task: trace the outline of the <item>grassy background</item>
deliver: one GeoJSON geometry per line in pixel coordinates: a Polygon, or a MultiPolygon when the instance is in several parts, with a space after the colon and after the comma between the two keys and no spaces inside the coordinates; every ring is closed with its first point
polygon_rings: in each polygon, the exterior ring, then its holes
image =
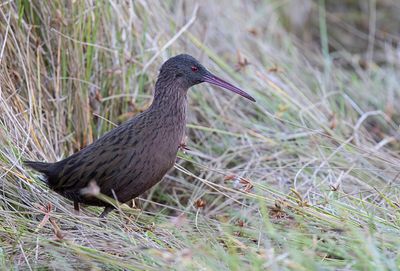
{"type": "Polygon", "coordinates": [[[1,2],[0,10],[0,269],[31,270],[43,269],[132,270],[395,270],[400,269],[399,165],[399,43],[400,5],[394,1],[382,0],[360,1],[227,1],[132,1],[38,1],[17,0],[1,2]],[[96,218],[101,209],[87,206],[79,215],[74,215],[71,203],[45,187],[37,174],[21,165],[23,159],[55,161],[72,154],[117,125],[146,108],[151,102],[152,92],[160,64],[171,56],[183,52],[191,53],[212,71],[246,90],[258,100],[255,104],[205,84],[193,88],[189,94],[190,112],[187,131],[189,151],[180,154],[175,168],[162,182],[136,201],[140,210],[121,205],[121,211],[112,213],[104,225],[96,218]]]}

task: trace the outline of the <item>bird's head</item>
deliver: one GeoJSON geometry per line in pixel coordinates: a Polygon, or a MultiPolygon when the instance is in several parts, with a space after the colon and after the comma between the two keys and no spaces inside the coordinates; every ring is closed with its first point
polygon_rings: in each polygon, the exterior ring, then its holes
{"type": "Polygon", "coordinates": [[[214,75],[210,72],[194,58],[192,56],[185,54],[181,54],[167,60],[162,66],[160,70],[160,77],[168,78],[177,82],[182,86],[187,89],[195,85],[205,82],[227,89],[240,95],[254,102],[256,100],[248,94],[242,90],[223,80],[214,75]]]}

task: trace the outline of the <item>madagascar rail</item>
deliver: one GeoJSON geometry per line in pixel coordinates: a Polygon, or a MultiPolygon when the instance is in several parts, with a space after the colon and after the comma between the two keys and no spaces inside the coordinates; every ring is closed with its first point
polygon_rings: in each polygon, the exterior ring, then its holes
{"type": "Polygon", "coordinates": [[[74,202],[75,210],[79,211],[79,203],[105,207],[100,217],[104,217],[113,209],[113,205],[94,196],[82,192],[93,180],[100,189],[100,193],[124,203],[129,201],[140,195],[160,181],[167,172],[173,167],[179,147],[182,141],[186,124],[187,98],[187,92],[189,88],[203,82],[207,82],[232,91],[254,102],[254,98],[240,89],[212,74],[190,55],[180,54],[167,60],[162,66],[156,83],[153,102],[147,110],[110,131],[89,145],[65,159],[54,163],[49,163],[30,161],[25,161],[26,165],[44,174],[46,183],[51,189],[74,202]]]}

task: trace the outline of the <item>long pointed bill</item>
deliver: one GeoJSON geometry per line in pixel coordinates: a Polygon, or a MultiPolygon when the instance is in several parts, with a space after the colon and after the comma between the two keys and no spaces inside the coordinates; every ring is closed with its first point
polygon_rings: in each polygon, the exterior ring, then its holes
{"type": "Polygon", "coordinates": [[[254,102],[256,102],[256,100],[251,96],[244,91],[225,81],[210,73],[203,76],[204,81],[217,86],[227,89],[244,97],[254,102]]]}

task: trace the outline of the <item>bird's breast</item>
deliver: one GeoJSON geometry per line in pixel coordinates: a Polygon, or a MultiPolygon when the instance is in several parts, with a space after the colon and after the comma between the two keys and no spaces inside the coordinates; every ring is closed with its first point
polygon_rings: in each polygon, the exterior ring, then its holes
{"type": "Polygon", "coordinates": [[[153,153],[155,153],[155,159],[161,162],[165,162],[172,167],[175,161],[178,149],[181,143],[184,136],[184,124],[177,123],[174,125],[164,127],[158,131],[154,141],[152,144],[153,149],[153,153]]]}

